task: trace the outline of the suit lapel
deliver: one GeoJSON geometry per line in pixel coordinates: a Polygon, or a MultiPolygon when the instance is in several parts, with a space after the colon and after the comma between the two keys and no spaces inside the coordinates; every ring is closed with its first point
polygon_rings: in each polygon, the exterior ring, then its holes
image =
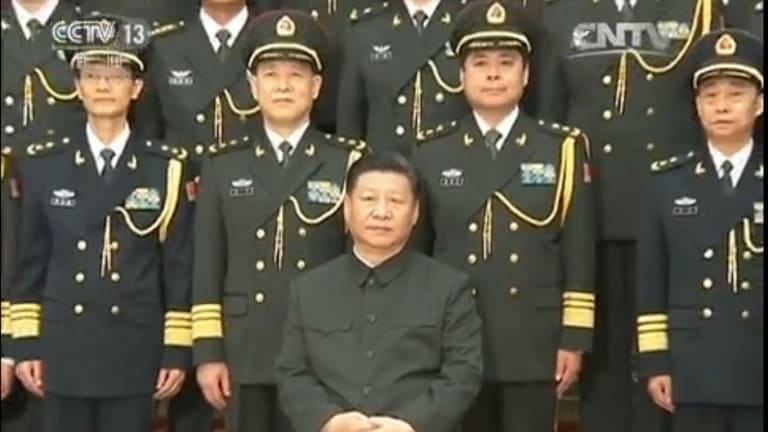
{"type": "MultiPolygon", "coordinates": [[[[251,136],[253,140],[254,149],[249,153],[253,161],[248,165],[254,177],[273,199],[277,199],[281,198],[282,189],[281,186],[283,173],[273,149],[265,133],[263,123],[260,121],[254,122],[251,136]]],[[[264,206],[272,208],[275,206],[264,206]]]]}
{"type": "MultiPolygon", "coordinates": [[[[9,68],[7,69],[17,71],[20,75],[29,69],[30,61],[27,50],[29,43],[22,32],[21,25],[10,7],[3,11],[2,17],[3,25],[2,36],[3,56],[8,55],[8,60],[19,65],[19,68],[9,68]]],[[[10,77],[4,76],[3,79],[14,80],[10,77]]]]}
{"type": "Polygon", "coordinates": [[[104,192],[102,195],[103,199],[104,213],[107,214],[113,210],[117,206],[122,204],[128,195],[134,190],[138,183],[140,177],[138,169],[139,165],[139,161],[136,151],[140,144],[135,137],[135,135],[131,134],[124,150],[117,163],[115,176],[111,183],[103,188],[104,192]]]}
{"type": "Polygon", "coordinates": [[[321,166],[322,162],[318,154],[321,135],[309,127],[305,133],[293,153],[288,166],[284,169],[283,188],[283,196],[287,197],[293,194],[300,186],[304,184],[305,180],[321,166]]]}
{"type": "Polygon", "coordinates": [[[209,41],[199,17],[196,17],[190,25],[189,31],[191,35],[187,44],[183,47],[184,55],[191,65],[193,70],[201,76],[195,82],[200,88],[196,90],[195,94],[206,100],[212,99],[214,95],[219,93],[217,86],[222,69],[218,60],[209,41]]]}
{"type": "MultiPolygon", "coordinates": [[[[498,153],[496,161],[491,161],[488,155],[488,161],[484,167],[484,175],[479,175],[481,187],[484,191],[491,191],[501,190],[507,183],[519,177],[520,164],[531,158],[535,152],[535,143],[530,142],[528,136],[528,131],[532,130],[534,126],[532,121],[520,111],[519,116],[507,137],[500,152],[498,153]],[[487,163],[492,163],[493,169],[487,170],[487,163]]],[[[489,152],[485,147],[482,136],[481,135],[478,144],[483,147],[487,155],[489,152]]]]}
{"type": "Polygon", "coordinates": [[[95,161],[89,147],[84,127],[82,131],[73,142],[81,143],[74,148],[72,163],[74,174],[73,173],[75,187],[78,195],[78,202],[83,212],[82,216],[85,223],[86,228],[89,229],[102,223],[105,214],[100,211],[102,206],[101,202],[104,191],[102,180],[99,175],[95,161]]]}

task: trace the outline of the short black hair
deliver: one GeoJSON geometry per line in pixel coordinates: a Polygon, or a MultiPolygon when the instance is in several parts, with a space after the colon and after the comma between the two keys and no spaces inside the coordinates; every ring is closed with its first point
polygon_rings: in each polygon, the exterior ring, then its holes
{"type": "Polygon", "coordinates": [[[416,170],[406,157],[396,152],[390,151],[374,152],[368,154],[355,164],[349,171],[347,177],[347,194],[351,195],[357,184],[359,178],[364,174],[371,172],[381,172],[398,174],[407,178],[412,192],[415,199],[418,200],[420,196],[419,177],[416,170]]]}

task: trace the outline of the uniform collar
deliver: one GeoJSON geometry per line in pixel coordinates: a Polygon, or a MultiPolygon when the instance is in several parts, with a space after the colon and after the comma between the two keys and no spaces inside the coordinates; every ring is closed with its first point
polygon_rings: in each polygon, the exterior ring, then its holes
{"type": "Polygon", "coordinates": [[[33,19],[37,19],[42,25],[46,25],[50,19],[59,3],[59,0],[49,0],[43,7],[33,14],[29,12],[20,4],[18,0],[12,0],[11,3],[15,15],[20,25],[25,37],[29,39],[30,35],[28,26],[28,22],[33,19]]]}
{"type": "Polygon", "coordinates": [[[748,144],[729,157],[727,157],[717,149],[710,143],[707,144],[710,156],[717,171],[718,177],[722,177],[722,165],[725,160],[729,160],[733,166],[731,173],[732,183],[736,185],[748,163],[754,146],[753,140],[750,140],[748,144]]]}
{"type": "Polygon", "coordinates": [[[285,139],[269,128],[269,127],[265,122],[264,128],[267,138],[279,160],[282,155],[282,151],[280,150],[280,146],[285,140],[291,145],[291,153],[295,150],[303,137],[309,126],[309,120],[293,131],[290,136],[285,139]]]}
{"type": "Polygon", "coordinates": [[[201,6],[199,15],[203,28],[215,52],[219,49],[220,42],[216,35],[220,30],[226,29],[231,35],[228,41],[228,46],[232,46],[240,33],[246,24],[248,19],[248,9],[244,6],[226,25],[222,26],[218,24],[201,6]]]}
{"type": "Polygon", "coordinates": [[[348,254],[349,258],[349,268],[354,282],[359,286],[363,286],[370,278],[374,278],[380,285],[387,285],[401,274],[407,265],[409,260],[410,252],[406,246],[399,252],[382,263],[377,266],[373,267],[360,256],[353,247],[352,253],[348,254]]]}
{"type": "Polygon", "coordinates": [[[108,145],[100,140],[93,130],[89,123],[86,127],[86,133],[89,149],[100,172],[103,167],[104,162],[101,156],[101,151],[107,148],[111,149],[115,153],[112,159],[112,166],[116,167],[120,158],[126,147],[130,134],[130,128],[126,122],[125,128],[115,138],[112,143],[108,145]]]}
{"type": "MultiPolygon", "coordinates": [[[[519,107],[515,107],[496,127],[495,130],[502,135],[496,144],[497,150],[500,150],[507,139],[519,116],[519,107]]],[[[483,136],[492,128],[473,110],[473,115],[479,129],[483,136]]]]}
{"type": "Polygon", "coordinates": [[[430,21],[439,5],[442,0],[431,0],[426,4],[421,6],[417,5],[411,0],[403,0],[405,6],[410,17],[413,19],[415,13],[420,10],[424,12],[427,16],[427,21],[426,19],[425,25],[430,21]]]}

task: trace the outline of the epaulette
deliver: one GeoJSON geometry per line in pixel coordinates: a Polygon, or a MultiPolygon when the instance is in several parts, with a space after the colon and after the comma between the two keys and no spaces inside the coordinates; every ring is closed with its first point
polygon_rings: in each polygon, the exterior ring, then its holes
{"type": "Polygon", "coordinates": [[[185,26],[185,21],[180,21],[158,26],[154,28],[150,31],[150,38],[154,38],[174,32],[181,29],[185,26]]]}
{"type": "Polygon", "coordinates": [[[421,144],[425,143],[432,140],[448,135],[458,129],[460,123],[456,120],[448,122],[439,124],[436,127],[424,130],[419,132],[417,136],[417,141],[421,144]]]}
{"type": "Polygon", "coordinates": [[[367,144],[365,141],[358,139],[353,139],[331,134],[326,134],[325,137],[328,144],[347,150],[353,150],[364,153],[368,150],[367,144]]]}
{"type": "Polygon", "coordinates": [[[28,145],[26,149],[26,154],[31,157],[38,157],[50,155],[58,153],[67,149],[71,141],[69,137],[54,138],[52,137],[44,142],[34,143],[28,145]]]}
{"type": "Polygon", "coordinates": [[[227,153],[233,150],[240,149],[253,146],[249,136],[245,136],[239,139],[233,139],[227,142],[215,143],[208,145],[207,147],[203,145],[199,145],[195,147],[195,154],[200,155],[206,154],[212,156],[227,153]]]}
{"type": "Polygon", "coordinates": [[[370,18],[377,15],[382,12],[388,10],[390,5],[389,1],[385,1],[372,5],[371,5],[361,9],[355,8],[350,12],[349,17],[350,21],[354,23],[370,18]]]}
{"type": "Polygon", "coordinates": [[[145,143],[145,147],[148,153],[153,154],[168,159],[177,159],[183,161],[188,157],[188,151],[185,149],[180,147],[170,146],[159,141],[147,140],[145,143]]]}
{"type": "Polygon", "coordinates": [[[690,151],[686,153],[655,161],[650,165],[651,172],[663,172],[678,167],[685,165],[685,164],[694,160],[696,155],[695,151],[690,151]]]}
{"type": "Polygon", "coordinates": [[[552,133],[563,136],[569,136],[578,137],[582,135],[583,131],[577,127],[573,127],[556,123],[552,123],[539,119],[538,124],[543,130],[552,132],[552,133]]]}

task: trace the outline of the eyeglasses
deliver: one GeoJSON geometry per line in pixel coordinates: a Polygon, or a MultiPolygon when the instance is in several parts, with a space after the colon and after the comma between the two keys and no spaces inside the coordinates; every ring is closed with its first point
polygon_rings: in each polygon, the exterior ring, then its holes
{"type": "Polygon", "coordinates": [[[103,79],[108,85],[119,83],[123,83],[133,79],[132,75],[128,73],[120,72],[105,73],[89,72],[81,72],[80,76],[80,80],[87,83],[92,84],[100,83],[103,79]]]}

